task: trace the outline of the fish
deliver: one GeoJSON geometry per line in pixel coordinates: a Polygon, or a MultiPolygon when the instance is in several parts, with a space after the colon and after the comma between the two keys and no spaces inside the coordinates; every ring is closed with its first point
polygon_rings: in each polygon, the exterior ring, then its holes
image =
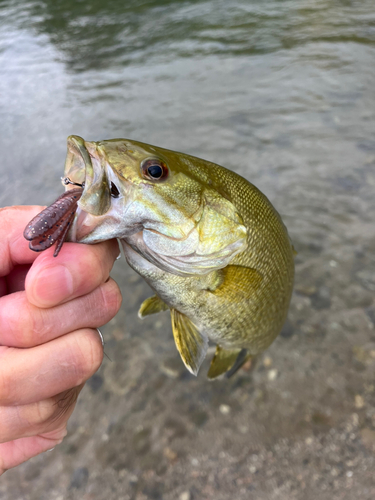
{"type": "MultiPolygon", "coordinates": [[[[165,310],[170,310],[173,337],[183,363],[192,374],[197,375],[211,341],[217,346],[207,374],[209,379],[232,374],[248,360],[255,358],[269,347],[279,334],[286,319],[293,289],[295,250],[281,217],[266,196],[254,185],[233,171],[204,159],[128,139],[114,139],[92,142],[73,135],[68,138],[64,178],[68,203],[56,216],[59,223],[69,221],[68,240],[92,245],[113,238],[119,239],[128,265],[145,279],[155,294],[141,304],[138,314],[140,319],[165,310]]],[[[56,230],[49,227],[57,222],[52,218],[46,224],[48,234],[56,230]]],[[[27,236],[34,236],[32,223],[27,236]]]]}

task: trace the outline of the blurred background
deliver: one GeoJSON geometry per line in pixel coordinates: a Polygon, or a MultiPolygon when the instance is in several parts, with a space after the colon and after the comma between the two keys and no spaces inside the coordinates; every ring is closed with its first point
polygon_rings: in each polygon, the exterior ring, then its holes
{"type": "Polygon", "coordinates": [[[296,283],[288,323],[252,373],[242,370],[230,380],[207,382],[207,361],[196,379],[185,370],[174,345],[168,313],[138,321],[136,310],[149,293],[147,285],[120,260],[112,273],[124,293],[123,307],[117,317],[103,329],[108,357],[81,394],[65,441],[54,450],[4,474],[0,483],[0,499],[171,500],[375,499],[375,14],[373,0],[230,0],[148,0],[142,1],[0,0],[0,113],[1,181],[0,204],[50,204],[63,190],[60,181],[64,165],[67,135],[76,134],[90,140],[124,137],[195,155],[218,163],[243,175],[266,194],[283,217],[296,248],[296,283]]]}

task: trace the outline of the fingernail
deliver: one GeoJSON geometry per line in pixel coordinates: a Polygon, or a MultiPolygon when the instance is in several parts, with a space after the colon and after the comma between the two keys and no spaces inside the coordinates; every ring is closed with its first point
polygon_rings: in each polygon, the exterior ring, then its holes
{"type": "Polygon", "coordinates": [[[54,306],[69,298],[73,293],[74,289],[73,276],[67,267],[62,265],[55,265],[43,269],[36,275],[31,286],[32,301],[35,305],[44,306],[54,306]]]}

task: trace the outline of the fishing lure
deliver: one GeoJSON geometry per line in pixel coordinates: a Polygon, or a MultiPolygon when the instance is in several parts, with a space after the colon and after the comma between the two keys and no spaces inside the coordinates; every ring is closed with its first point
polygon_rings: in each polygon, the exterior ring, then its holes
{"type": "Polygon", "coordinates": [[[39,252],[45,250],[56,243],[56,248],[54,252],[54,257],[56,257],[61,249],[74,217],[77,208],[77,204],[83,192],[84,185],[73,182],[67,177],[62,180],[65,185],[71,184],[79,187],[68,190],[64,193],[53,203],[33,218],[28,224],[24,231],[24,236],[29,242],[29,248],[34,251],[39,252]]]}

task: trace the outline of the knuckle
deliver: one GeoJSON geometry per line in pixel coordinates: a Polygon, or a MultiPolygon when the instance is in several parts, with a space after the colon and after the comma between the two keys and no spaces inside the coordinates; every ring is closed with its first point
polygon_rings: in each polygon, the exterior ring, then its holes
{"type": "Polygon", "coordinates": [[[40,325],[40,312],[33,306],[26,301],[23,307],[22,315],[17,319],[19,322],[17,330],[17,334],[19,345],[23,347],[30,347],[34,346],[39,343],[40,325]]]}
{"type": "Polygon", "coordinates": [[[117,241],[109,240],[95,246],[94,251],[92,254],[93,262],[93,267],[97,273],[98,269],[100,272],[101,281],[106,280],[116,258],[118,254],[118,249],[116,252],[116,247],[118,248],[117,241]]]}
{"type": "Polygon", "coordinates": [[[6,345],[26,348],[27,347],[32,347],[41,343],[44,337],[49,334],[50,326],[45,320],[45,313],[31,304],[25,299],[24,292],[17,292],[11,301],[7,306],[2,308],[0,318],[0,327],[3,339],[6,341],[6,345]]]}
{"type": "Polygon", "coordinates": [[[106,311],[110,318],[114,317],[120,309],[122,302],[122,296],[119,288],[116,282],[112,279],[111,279],[102,286],[102,298],[104,303],[104,307],[106,311]]]}
{"type": "Polygon", "coordinates": [[[90,252],[90,257],[88,269],[90,270],[90,274],[96,277],[97,282],[100,283],[107,277],[108,271],[105,260],[104,255],[100,247],[99,249],[95,248],[90,252]]]}
{"type": "Polygon", "coordinates": [[[49,430],[43,433],[43,438],[46,439],[51,442],[51,445],[54,446],[62,442],[65,437],[66,437],[67,433],[66,421],[62,425],[61,424],[56,426],[51,430],[49,430]]]}
{"type": "Polygon", "coordinates": [[[106,276],[102,256],[96,248],[91,248],[91,245],[79,245],[88,248],[79,249],[81,253],[81,259],[76,264],[76,270],[75,274],[76,278],[75,287],[75,293],[78,295],[87,294],[87,292],[96,289],[106,278],[108,274],[106,276]]]}
{"type": "Polygon", "coordinates": [[[103,348],[98,333],[94,330],[87,329],[82,331],[78,343],[78,349],[76,350],[74,363],[76,374],[76,384],[79,385],[92,376],[98,369],[102,363],[103,355],[103,348]]]}
{"type": "Polygon", "coordinates": [[[118,286],[111,278],[108,282],[102,284],[96,289],[84,300],[85,316],[88,320],[85,326],[90,327],[95,327],[103,325],[112,319],[117,313],[120,307],[121,307],[122,299],[121,293],[118,286]]]}
{"type": "Polygon", "coordinates": [[[10,403],[11,404],[14,397],[14,388],[13,384],[14,376],[13,378],[9,369],[2,370],[0,370],[0,404],[6,405],[10,403]]]}
{"type": "Polygon", "coordinates": [[[48,338],[51,330],[51,323],[46,320],[46,312],[43,310],[38,308],[27,302],[24,305],[17,330],[17,335],[20,348],[21,347],[33,347],[44,342],[44,339],[48,338]]]}
{"type": "Polygon", "coordinates": [[[52,400],[51,399],[47,400],[41,401],[34,404],[34,410],[32,415],[29,420],[29,424],[33,426],[38,426],[43,425],[53,419],[56,412],[56,408],[52,400]]]}
{"type": "Polygon", "coordinates": [[[0,230],[4,228],[4,227],[8,227],[11,216],[14,212],[14,208],[12,207],[4,207],[0,208],[0,230]]]}

